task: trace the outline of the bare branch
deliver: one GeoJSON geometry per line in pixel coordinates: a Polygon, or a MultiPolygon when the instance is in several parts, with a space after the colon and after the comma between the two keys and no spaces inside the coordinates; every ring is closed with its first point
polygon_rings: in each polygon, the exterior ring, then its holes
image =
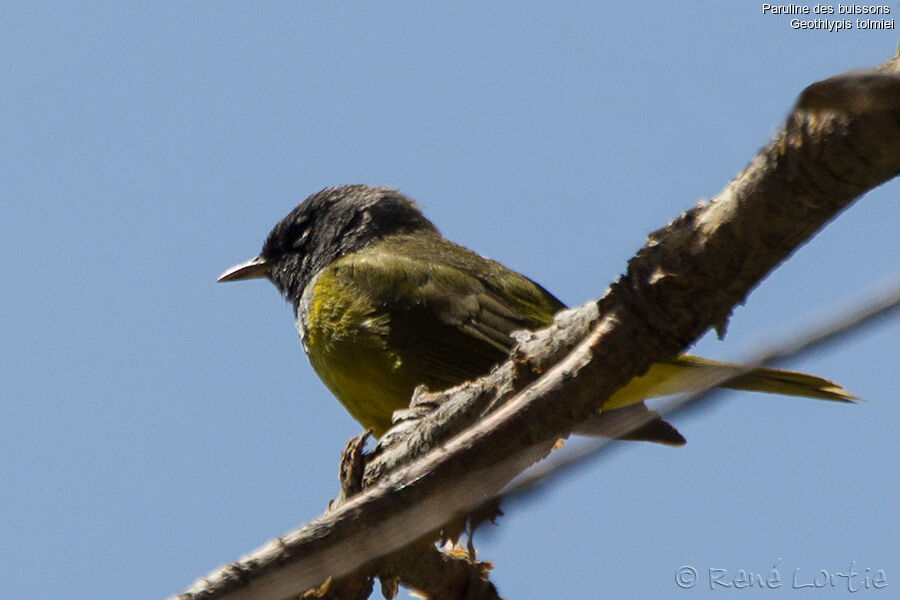
{"type": "MultiPolygon", "coordinates": [[[[770,346],[757,355],[741,362],[751,367],[777,365],[803,356],[824,346],[835,344],[867,327],[880,323],[894,316],[900,308],[900,280],[852,309],[821,324],[801,335],[770,346]]],[[[528,499],[569,473],[616,449],[624,447],[622,442],[610,438],[644,425],[646,417],[637,417],[618,424],[619,428],[605,438],[593,438],[577,451],[566,453],[558,458],[545,461],[514,482],[500,497],[505,508],[511,503],[528,499]]],[[[680,398],[659,409],[659,413],[668,416],[674,416],[698,407],[712,398],[720,390],[713,388],[680,398]]]]}

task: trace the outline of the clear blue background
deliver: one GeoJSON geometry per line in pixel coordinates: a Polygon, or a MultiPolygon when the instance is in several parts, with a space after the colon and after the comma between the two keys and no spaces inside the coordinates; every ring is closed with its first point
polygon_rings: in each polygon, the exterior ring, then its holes
{"type": "MultiPolygon", "coordinates": [[[[599,295],[651,232],[700,199],[715,195],[776,131],[800,91],[812,81],[886,60],[897,46],[897,32],[794,31],[783,16],[763,15],[760,2],[626,3],[359,3],[6,4],[0,18],[0,161],[0,268],[3,274],[0,310],[0,587],[5,598],[158,599],[179,592],[198,577],[320,514],[337,489],[337,460],[345,440],[359,429],[314,376],[295,336],[290,309],[265,281],[218,286],[214,279],[225,267],[256,254],[271,226],[308,194],[328,185],[359,182],[397,186],[417,199],[447,236],[528,274],[572,305],[599,295]]],[[[790,589],[795,568],[806,583],[822,568],[831,573],[885,569],[889,587],[863,596],[892,598],[900,587],[900,471],[897,458],[899,326],[896,320],[792,366],[832,377],[870,402],[856,407],[740,393],[676,424],[690,441],[681,449],[632,444],[506,517],[477,543],[504,598],[689,598],[738,595],[736,590],[709,591],[704,578],[710,567],[766,573],[780,559],[783,588],[744,594],[821,599],[848,596],[847,585],[815,591],[790,589]],[[675,570],[685,564],[701,572],[697,589],[676,587],[675,570]]],[[[708,335],[696,352],[731,359],[800,330],[898,276],[898,184],[896,180],[862,199],[780,267],[737,309],[724,344],[708,335]]]]}

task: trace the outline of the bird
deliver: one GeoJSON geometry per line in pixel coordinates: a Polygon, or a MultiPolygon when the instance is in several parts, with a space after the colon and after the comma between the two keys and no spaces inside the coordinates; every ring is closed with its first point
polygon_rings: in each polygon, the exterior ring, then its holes
{"type": "MultiPolygon", "coordinates": [[[[256,257],[230,267],[218,277],[219,283],[265,277],[293,307],[297,332],[311,365],[325,385],[359,423],[379,438],[391,427],[394,410],[407,408],[417,385],[437,392],[484,375],[507,358],[515,344],[512,332],[545,328],[565,305],[541,285],[519,273],[445,238],[412,200],[394,188],[354,184],[326,188],[306,198],[273,227],[256,257]]],[[[854,401],[853,395],[829,380],[803,373],[767,368],[753,368],[684,354],[654,365],[643,375],[633,379],[608,399],[586,432],[603,435],[623,418],[635,418],[643,424],[630,431],[615,430],[614,438],[649,441],[676,446],[686,443],[682,435],[643,402],[649,398],[706,388],[711,377],[723,387],[846,402],[854,401]]]]}

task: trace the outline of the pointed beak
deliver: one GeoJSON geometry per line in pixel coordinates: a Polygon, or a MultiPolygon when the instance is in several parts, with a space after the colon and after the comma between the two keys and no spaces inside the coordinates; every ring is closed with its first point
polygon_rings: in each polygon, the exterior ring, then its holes
{"type": "Polygon", "coordinates": [[[267,277],[269,264],[267,263],[265,258],[261,256],[256,257],[243,263],[237,264],[229,268],[218,277],[217,282],[224,282],[267,277]]]}

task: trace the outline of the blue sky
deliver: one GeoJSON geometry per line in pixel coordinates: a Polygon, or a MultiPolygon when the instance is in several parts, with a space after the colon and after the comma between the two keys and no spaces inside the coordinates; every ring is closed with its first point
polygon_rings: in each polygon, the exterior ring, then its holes
{"type": "MultiPolygon", "coordinates": [[[[359,429],[312,373],[296,338],[290,309],[266,282],[215,285],[223,268],[256,254],[271,226],[309,193],[343,182],[394,185],[415,198],[447,236],[529,275],[572,305],[599,295],[651,232],[700,199],[715,195],[774,134],[799,92],[809,83],[849,69],[878,65],[897,48],[897,31],[796,31],[786,16],[763,15],[760,3],[487,3],[159,3],[8,4],[0,20],[2,164],[0,219],[2,398],[0,409],[0,584],[6,598],[165,598],[214,568],[319,515],[337,491],[337,461],[343,443],[359,429]]],[[[681,450],[633,443],[509,514],[476,541],[484,559],[496,562],[493,578],[504,597],[698,598],[741,594],[707,585],[708,569],[767,573],[778,560],[783,588],[748,593],[770,597],[846,598],[847,588],[791,589],[794,575],[807,584],[821,569],[831,573],[883,569],[890,587],[862,594],[887,599],[900,584],[900,477],[896,443],[900,409],[896,391],[900,330],[895,320],[791,366],[833,378],[870,402],[852,406],[738,393],[676,423],[689,441],[681,450]],[[693,590],[679,589],[674,577],[681,566],[695,567],[701,579],[693,590]]],[[[768,277],[736,311],[724,343],[708,335],[693,351],[715,358],[735,358],[803,329],[897,277],[897,180],[862,198],[768,277]]]]}

